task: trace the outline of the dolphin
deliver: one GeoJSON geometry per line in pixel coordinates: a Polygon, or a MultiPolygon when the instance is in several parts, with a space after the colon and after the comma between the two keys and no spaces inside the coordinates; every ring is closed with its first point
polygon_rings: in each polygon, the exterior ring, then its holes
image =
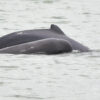
{"type": "Polygon", "coordinates": [[[46,38],[46,42],[48,38],[48,41],[53,38],[53,41],[55,38],[55,42],[57,42],[56,39],[60,40],[58,41],[62,40],[67,41],[66,43],[70,45],[71,48],[72,46],[72,50],[77,50],[81,52],[87,52],[91,50],[86,46],[85,46],[77,41],[67,36],[57,25],[51,24],[50,28],[48,29],[39,29],[27,30],[19,31],[8,34],[1,37],[0,38],[0,49],[2,49],[2,50],[7,47],[18,45],[30,42],[32,42],[32,43],[37,41],[40,40],[44,42],[46,38]]]}
{"type": "Polygon", "coordinates": [[[0,53],[4,53],[19,54],[30,54],[34,53],[41,54],[56,54],[63,53],[67,52],[67,53],[72,51],[72,48],[70,43],[66,40],[53,38],[49,38],[47,39],[43,39],[35,41],[24,43],[17,45],[7,47],[0,49],[0,53]]]}

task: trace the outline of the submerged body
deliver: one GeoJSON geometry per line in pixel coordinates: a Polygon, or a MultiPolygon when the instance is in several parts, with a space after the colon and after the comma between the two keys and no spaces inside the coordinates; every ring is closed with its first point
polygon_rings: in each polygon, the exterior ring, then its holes
{"type": "MultiPolygon", "coordinates": [[[[55,39],[55,43],[56,42],[58,42],[57,44],[59,44],[59,42],[57,41],[56,40],[56,39],[61,40],[66,40],[68,45],[69,43],[71,48],[72,46],[72,50],[77,50],[82,52],[86,52],[89,51],[88,47],[87,47],[72,39],[65,35],[63,31],[57,26],[55,25],[51,25],[50,29],[44,29],[28,30],[16,32],[6,35],[2,37],[0,37],[0,49],[2,49],[2,54],[4,49],[5,48],[7,47],[19,45],[24,43],[28,43],[28,46],[31,42],[35,42],[39,40],[44,41],[45,38],[47,42],[48,39],[49,42],[51,38],[52,40],[52,38],[55,39]]],[[[51,44],[48,42],[46,43],[48,43],[51,44]]],[[[52,49],[51,47],[50,49],[52,49]]],[[[12,53],[11,51],[10,53],[12,53]]]]}

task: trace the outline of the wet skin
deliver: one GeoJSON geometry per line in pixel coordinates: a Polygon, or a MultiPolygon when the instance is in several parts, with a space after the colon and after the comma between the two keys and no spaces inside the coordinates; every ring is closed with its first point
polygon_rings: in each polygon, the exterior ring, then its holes
{"type": "Polygon", "coordinates": [[[71,48],[70,42],[69,44],[67,40],[58,39],[54,38],[47,38],[49,39],[44,39],[31,42],[29,42],[21,44],[8,47],[7,47],[0,49],[0,53],[5,53],[20,54],[26,54],[37,53],[52,54],[57,54],[67,52],[71,52],[72,50],[72,46],[71,48]]]}
{"type": "MultiPolygon", "coordinates": [[[[44,48],[41,46],[41,44],[42,40],[44,42],[42,43],[47,42],[49,46],[46,46],[50,49],[49,45],[50,46],[51,46],[50,44],[50,40],[51,42],[53,38],[53,42],[57,44],[57,45],[59,44],[61,45],[62,43],[61,42],[62,40],[67,42],[64,43],[66,43],[68,47],[69,44],[72,49],[71,51],[73,50],[77,50],[81,52],[88,52],[89,50],[89,48],[78,42],[72,39],[65,35],[63,31],[57,26],[52,24],[50,28],[51,29],[42,29],[28,30],[20,31],[12,33],[9,34],[4,36],[0,37],[0,49],[2,52],[0,53],[3,53],[3,50],[7,47],[14,46],[18,45],[27,43],[28,46],[30,43],[37,44],[35,45],[42,47],[40,48],[44,48]],[[38,43],[35,42],[39,40],[41,40],[41,42],[38,43]],[[57,41],[58,39],[59,41],[59,42],[57,41]],[[55,42],[54,40],[55,38],[55,42]],[[35,43],[33,43],[34,41],[35,43]],[[57,42],[59,43],[56,43],[57,42]]],[[[8,52],[10,50],[9,48],[8,52]]],[[[62,50],[63,51],[65,52],[66,51],[62,50]]],[[[58,47],[60,47],[59,45],[58,47]]],[[[10,53],[12,53],[11,51],[10,53]]],[[[45,49],[44,50],[45,52],[45,49]]],[[[7,54],[7,51],[6,52],[7,54]]]]}

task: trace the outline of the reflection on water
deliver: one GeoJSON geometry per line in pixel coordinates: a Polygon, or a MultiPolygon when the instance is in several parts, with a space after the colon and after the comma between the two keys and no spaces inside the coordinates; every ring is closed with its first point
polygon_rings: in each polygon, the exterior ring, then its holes
{"type": "Polygon", "coordinates": [[[65,34],[77,40],[91,48],[94,51],[86,53],[81,53],[75,52],[66,54],[54,55],[26,55],[0,54],[0,100],[67,100],[65,99],[72,100],[99,100],[100,98],[100,42],[100,27],[99,29],[100,23],[100,12],[99,10],[100,6],[100,2],[96,0],[66,0],[68,1],[62,0],[0,0],[0,36],[16,31],[29,29],[40,28],[49,28],[51,23],[56,24],[60,26],[62,30],[64,30],[65,34]]]}

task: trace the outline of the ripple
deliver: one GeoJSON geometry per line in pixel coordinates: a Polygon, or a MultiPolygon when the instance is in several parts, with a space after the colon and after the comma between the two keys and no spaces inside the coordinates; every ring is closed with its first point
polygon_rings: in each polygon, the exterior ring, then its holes
{"type": "Polygon", "coordinates": [[[82,74],[78,75],[85,78],[89,78],[90,79],[89,75],[82,74]]]}
{"type": "Polygon", "coordinates": [[[54,2],[53,0],[44,0],[43,3],[47,3],[50,4],[54,2]]]}
{"type": "Polygon", "coordinates": [[[88,56],[92,58],[100,58],[100,50],[93,50],[91,53],[90,51],[88,56]]]}
{"type": "Polygon", "coordinates": [[[5,82],[0,82],[0,86],[2,86],[4,83],[5,82]]]}
{"type": "Polygon", "coordinates": [[[0,66],[0,68],[5,68],[14,69],[19,67],[17,66],[0,66]]]}
{"type": "Polygon", "coordinates": [[[63,16],[52,16],[51,18],[55,19],[59,19],[57,20],[62,19],[67,19],[63,16]]]}
{"type": "Polygon", "coordinates": [[[31,79],[22,78],[18,78],[6,77],[0,77],[2,79],[14,80],[29,80],[31,79]]]}
{"type": "Polygon", "coordinates": [[[18,98],[22,98],[26,99],[24,98],[29,99],[41,100],[48,99],[46,100],[51,99],[55,98],[53,97],[45,97],[33,96],[29,96],[25,95],[27,96],[23,95],[15,95],[11,96],[5,96],[8,97],[13,97],[18,98]]]}

